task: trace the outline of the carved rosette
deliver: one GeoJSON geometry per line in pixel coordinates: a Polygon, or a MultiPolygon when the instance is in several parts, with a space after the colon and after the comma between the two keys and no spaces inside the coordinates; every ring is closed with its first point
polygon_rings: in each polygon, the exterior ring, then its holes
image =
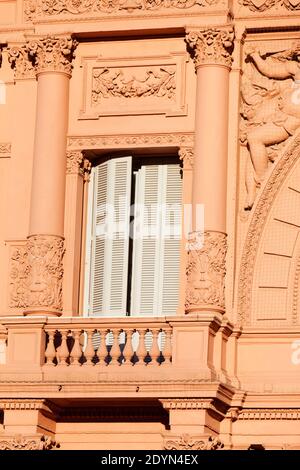
{"type": "Polygon", "coordinates": [[[2,435],[0,439],[0,451],[7,450],[51,450],[59,446],[50,436],[42,435],[23,435],[2,435]]]}
{"type": "Polygon", "coordinates": [[[11,65],[11,68],[14,69],[15,79],[31,79],[35,77],[34,67],[29,58],[29,57],[26,45],[24,44],[18,46],[13,46],[8,48],[8,60],[11,65]]]}
{"type": "Polygon", "coordinates": [[[225,28],[205,28],[194,31],[190,31],[186,36],[186,41],[189,47],[192,51],[193,58],[196,69],[203,65],[210,65],[212,64],[225,66],[230,68],[232,64],[232,54],[234,43],[234,31],[232,26],[225,28]]]}
{"type": "Polygon", "coordinates": [[[65,73],[71,76],[72,66],[72,62],[75,55],[75,50],[78,43],[70,36],[59,37],[53,36],[47,36],[45,37],[31,40],[27,42],[26,47],[29,57],[35,68],[37,74],[43,72],[52,71],[65,73]]]}
{"type": "Polygon", "coordinates": [[[54,312],[61,312],[62,308],[62,291],[63,269],[64,241],[61,237],[49,235],[36,235],[28,237],[26,250],[27,254],[28,275],[27,282],[27,310],[54,312]]]}
{"type": "Polygon", "coordinates": [[[89,182],[90,176],[92,166],[90,160],[85,157],[81,151],[70,151],[68,152],[67,153],[67,162],[66,173],[69,174],[76,174],[82,176],[85,182],[89,182]]]}
{"type": "Polygon", "coordinates": [[[206,231],[204,233],[196,232],[192,233],[189,243],[188,263],[186,272],[187,276],[186,307],[187,312],[203,309],[212,309],[220,311],[224,311],[225,307],[225,283],[227,242],[226,238],[226,234],[220,232],[206,231]]]}
{"type": "Polygon", "coordinates": [[[180,160],[183,162],[183,168],[186,169],[192,169],[194,156],[193,148],[187,147],[181,147],[178,152],[180,160]]]}
{"type": "Polygon", "coordinates": [[[192,436],[188,434],[182,434],[184,435],[173,437],[170,439],[165,439],[164,444],[164,449],[167,450],[221,450],[224,446],[218,438],[210,436],[192,436]]]}

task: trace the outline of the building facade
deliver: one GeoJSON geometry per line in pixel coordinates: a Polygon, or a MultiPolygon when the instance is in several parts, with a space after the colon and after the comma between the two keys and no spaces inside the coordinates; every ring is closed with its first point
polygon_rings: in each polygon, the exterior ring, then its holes
{"type": "Polygon", "coordinates": [[[299,305],[300,255],[300,0],[0,0],[0,164],[1,170],[0,229],[0,449],[214,449],[247,449],[258,445],[268,449],[300,449],[300,309],[299,305]]]}

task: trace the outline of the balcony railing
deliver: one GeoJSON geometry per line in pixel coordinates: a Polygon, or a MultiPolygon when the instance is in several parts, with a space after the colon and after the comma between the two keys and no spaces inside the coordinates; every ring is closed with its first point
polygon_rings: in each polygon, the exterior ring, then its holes
{"type": "Polygon", "coordinates": [[[46,339],[45,364],[55,367],[80,365],[85,366],[105,367],[115,365],[126,367],[130,366],[139,367],[148,365],[157,366],[165,366],[171,363],[172,357],[172,328],[166,324],[148,327],[143,325],[128,325],[129,321],[119,322],[117,326],[110,326],[107,320],[102,322],[98,320],[96,324],[92,325],[82,319],[81,325],[73,327],[45,325],[46,339]]]}

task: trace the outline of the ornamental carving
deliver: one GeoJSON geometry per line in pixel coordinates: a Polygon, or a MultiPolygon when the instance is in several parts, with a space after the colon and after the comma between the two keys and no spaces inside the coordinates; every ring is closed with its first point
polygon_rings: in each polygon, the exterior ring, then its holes
{"type": "Polygon", "coordinates": [[[28,435],[28,436],[19,434],[21,435],[8,436],[2,435],[0,438],[0,451],[7,450],[50,450],[60,446],[49,436],[43,435],[28,435]]]}
{"type": "Polygon", "coordinates": [[[26,49],[28,53],[29,57],[33,64],[37,73],[48,71],[57,71],[66,73],[71,76],[72,66],[72,61],[74,57],[74,52],[78,42],[70,37],[72,36],[59,37],[51,36],[46,36],[45,38],[33,39],[26,44],[26,49]]]}
{"type": "Polygon", "coordinates": [[[183,168],[186,169],[192,169],[193,165],[193,161],[194,155],[193,148],[185,147],[181,147],[178,152],[180,160],[183,162],[183,168]]]}
{"type": "Polygon", "coordinates": [[[27,289],[28,277],[29,269],[27,261],[27,250],[26,246],[13,247],[10,259],[10,270],[9,274],[10,284],[10,300],[9,307],[17,309],[26,308],[27,304],[27,289]]]}
{"type": "Polygon", "coordinates": [[[14,69],[15,79],[29,79],[35,77],[35,72],[34,67],[31,61],[30,62],[28,51],[26,45],[8,47],[8,59],[12,69],[14,69]]]}
{"type": "Polygon", "coordinates": [[[234,32],[233,27],[229,27],[225,28],[205,28],[189,32],[186,37],[186,41],[192,52],[192,55],[196,68],[202,65],[213,64],[223,65],[227,67],[231,67],[232,61],[232,55],[234,42],[234,32]]]}
{"type": "Polygon", "coordinates": [[[281,156],[264,187],[253,213],[244,246],[241,262],[239,285],[238,291],[239,293],[238,309],[239,315],[239,323],[250,324],[252,289],[254,270],[257,253],[259,244],[267,216],[268,215],[272,204],[276,196],[287,176],[299,158],[300,136],[298,132],[281,156]]]}
{"type": "Polygon", "coordinates": [[[188,9],[195,6],[204,7],[211,7],[215,5],[224,5],[224,0],[85,0],[81,1],[75,0],[26,0],[24,10],[25,16],[28,21],[38,16],[55,16],[64,14],[75,15],[90,13],[100,13],[109,14],[119,12],[126,12],[131,13],[135,11],[153,11],[163,9],[188,9]]]}
{"type": "Polygon", "coordinates": [[[12,149],[11,143],[1,143],[0,141],[0,158],[6,158],[10,157],[11,153],[11,147],[12,149]]]}
{"type": "Polygon", "coordinates": [[[28,292],[27,307],[32,308],[62,311],[62,290],[63,268],[64,242],[62,238],[55,236],[38,235],[29,237],[27,243],[27,248],[28,276],[27,280],[28,292]]]}
{"type": "Polygon", "coordinates": [[[171,439],[166,439],[164,443],[164,449],[167,450],[218,450],[224,447],[224,446],[218,438],[210,436],[205,438],[201,437],[193,437],[188,434],[184,434],[179,437],[175,437],[171,439]]]}
{"type": "Polygon", "coordinates": [[[186,308],[187,312],[204,306],[224,310],[225,308],[225,297],[224,292],[225,274],[226,270],[225,263],[227,248],[226,233],[207,231],[203,233],[198,232],[194,232],[191,236],[189,244],[188,263],[186,272],[187,276],[186,308]]]}
{"type": "Polygon", "coordinates": [[[244,6],[248,7],[250,11],[257,12],[263,12],[274,7],[284,7],[288,10],[293,11],[300,10],[300,0],[239,0],[239,3],[244,6]]]}
{"type": "Polygon", "coordinates": [[[145,148],[155,146],[159,146],[167,144],[180,147],[181,146],[192,146],[194,142],[194,133],[173,133],[163,133],[159,134],[155,133],[143,134],[126,134],[104,135],[78,136],[72,136],[68,138],[68,149],[91,149],[100,147],[103,148],[109,148],[113,146],[117,148],[128,148],[140,146],[145,148]]]}
{"type": "Polygon", "coordinates": [[[298,41],[292,44],[291,48],[283,51],[262,54],[259,50],[252,47],[246,48],[246,59],[242,83],[241,132],[240,137],[241,143],[248,149],[248,157],[246,166],[245,181],[247,196],[244,205],[244,210],[251,210],[256,197],[257,190],[265,179],[269,169],[277,158],[279,153],[286,142],[300,127],[300,66],[299,62],[300,42],[298,41]]]}
{"type": "Polygon", "coordinates": [[[66,170],[67,174],[75,174],[79,175],[83,177],[84,181],[89,181],[92,166],[90,161],[86,158],[84,156],[82,152],[80,151],[69,151],[71,152],[67,152],[67,165],[66,170]]]}
{"type": "Polygon", "coordinates": [[[176,67],[171,67],[164,66],[160,67],[153,67],[145,70],[140,78],[134,75],[126,73],[123,69],[98,68],[93,70],[92,101],[95,106],[104,98],[143,98],[151,96],[160,98],[165,97],[171,100],[175,98],[176,83],[175,79],[176,67]]]}

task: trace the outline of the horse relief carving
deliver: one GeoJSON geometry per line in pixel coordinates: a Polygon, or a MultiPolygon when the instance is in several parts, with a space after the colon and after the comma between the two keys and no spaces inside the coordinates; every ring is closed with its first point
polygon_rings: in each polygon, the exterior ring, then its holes
{"type": "Polygon", "coordinates": [[[292,44],[290,49],[282,51],[262,54],[258,49],[250,48],[246,51],[246,60],[242,86],[241,133],[240,139],[242,144],[247,147],[249,156],[246,167],[245,181],[247,196],[244,206],[245,211],[251,209],[255,201],[257,190],[265,179],[269,166],[275,161],[282,147],[286,142],[300,127],[300,41],[292,44]]]}

